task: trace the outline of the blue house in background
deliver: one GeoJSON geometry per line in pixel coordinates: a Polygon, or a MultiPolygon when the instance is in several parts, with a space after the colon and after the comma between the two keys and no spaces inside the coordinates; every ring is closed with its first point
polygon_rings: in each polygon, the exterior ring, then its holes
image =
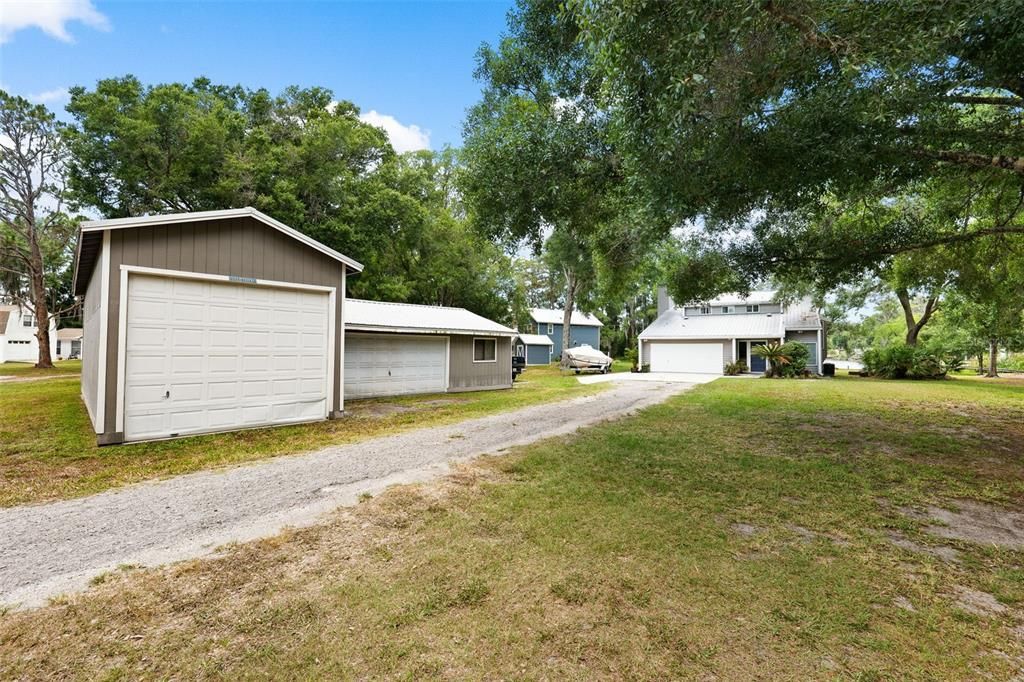
{"type": "MultiPolygon", "coordinates": [[[[564,314],[564,310],[540,309],[531,309],[531,316],[537,334],[546,336],[553,342],[552,353],[552,359],[560,358],[562,350],[562,329],[564,314]]],[[[570,333],[570,348],[585,344],[589,345],[596,349],[600,349],[600,330],[603,325],[595,316],[577,311],[573,311],[571,318],[570,333]]]]}

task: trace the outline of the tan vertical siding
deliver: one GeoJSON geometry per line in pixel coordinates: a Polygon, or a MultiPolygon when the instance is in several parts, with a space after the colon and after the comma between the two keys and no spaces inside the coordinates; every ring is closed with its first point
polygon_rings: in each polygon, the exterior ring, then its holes
{"type": "MultiPolygon", "coordinates": [[[[207,274],[227,275],[332,287],[336,288],[334,405],[341,406],[340,366],[343,331],[343,287],[344,265],[310,248],[253,218],[244,217],[223,220],[111,230],[110,248],[111,260],[107,321],[108,329],[106,407],[104,432],[113,435],[115,424],[120,295],[120,265],[124,264],[207,274]]],[[[99,287],[90,282],[89,292],[98,297],[99,287]]],[[[87,340],[87,348],[97,348],[87,340]]]]}
{"type": "Polygon", "coordinates": [[[496,352],[496,361],[492,363],[478,363],[473,361],[473,336],[465,335],[451,335],[450,340],[449,377],[449,390],[453,391],[511,387],[511,337],[497,337],[496,352]]]}

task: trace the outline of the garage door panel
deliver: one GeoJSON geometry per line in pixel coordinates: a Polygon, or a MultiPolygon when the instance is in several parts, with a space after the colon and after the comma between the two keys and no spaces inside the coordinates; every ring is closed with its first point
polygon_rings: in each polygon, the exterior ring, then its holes
{"type": "Polygon", "coordinates": [[[444,392],[447,388],[447,338],[441,337],[393,336],[395,337],[352,335],[346,337],[345,366],[345,394],[347,398],[359,398],[420,393],[444,392]]]}
{"type": "Polygon", "coordinates": [[[723,370],[723,346],[721,342],[709,343],[667,343],[651,342],[650,347],[651,356],[650,365],[652,372],[692,373],[704,373],[721,374],[723,370]]]}
{"type": "Polygon", "coordinates": [[[326,376],[330,312],[328,294],[295,290],[279,297],[276,290],[231,283],[189,281],[133,274],[129,276],[125,361],[124,427],[126,440],[133,440],[326,418],[329,384],[326,376]],[[278,323],[271,304],[291,303],[293,318],[302,322],[304,329],[276,331],[267,327],[267,319],[278,323]]]}

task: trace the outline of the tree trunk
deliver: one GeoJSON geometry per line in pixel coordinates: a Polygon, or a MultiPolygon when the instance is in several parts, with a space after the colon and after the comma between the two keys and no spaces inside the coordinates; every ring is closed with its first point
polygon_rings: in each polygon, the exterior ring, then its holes
{"type": "Polygon", "coordinates": [[[998,357],[998,341],[995,339],[990,339],[989,344],[989,362],[988,371],[985,377],[994,378],[998,377],[997,367],[998,357]]]}
{"type": "Polygon", "coordinates": [[[30,286],[30,293],[33,303],[34,312],[37,329],[36,336],[38,343],[38,356],[36,367],[44,369],[53,367],[50,349],[49,320],[49,312],[46,297],[46,289],[43,275],[44,269],[42,257],[37,243],[33,237],[30,241],[30,266],[29,270],[30,286]]]}
{"type": "Polygon", "coordinates": [[[903,309],[907,330],[905,340],[906,346],[916,346],[918,341],[918,337],[921,330],[927,323],[937,308],[938,301],[937,296],[932,296],[927,300],[924,312],[919,320],[915,320],[913,311],[911,298],[907,289],[901,288],[896,290],[897,297],[903,309]]]}
{"type": "Polygon", "coordinates": [[[978,353],[977,358],[978,367],[977,372],[979,375],[983,375],[985,373],[984,362],[984,357],[982,353],[978,353]]]}
{"type": "Polygon", "coordinates": [[[567,356],[565,352],[569,347],[571,337],[570,336],[571,318],[575,303],[575,297],[577,282],[575,274],[571,271],[566,271],[566,289],[565,304],[563,314],[562,339],[562,351],[560,361],[561,368],[568,369],[568,363],[567,356]]]}

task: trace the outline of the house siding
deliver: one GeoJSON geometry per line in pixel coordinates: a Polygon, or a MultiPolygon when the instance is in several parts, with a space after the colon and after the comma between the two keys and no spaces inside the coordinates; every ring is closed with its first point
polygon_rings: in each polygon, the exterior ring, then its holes
{"type": "MultiPolygon", "coordinates": [[[[600,327],[577,325],[570,325],[570,348],[583,344],[587,344],[595,348],[600,349],[600,327]]],[[[537,329],[537,334],[548,336],[553,341],[552,358],[560,358],[562,350],[562,324],[552,324],[553,330],[551,334],[547,333],[548,324],[544,323],[536,323],[537,329]]]]}
{"type": "MultiPolygon", "coordinates": [[[[107,319],[106,375],[105,412],[102,441],[119,443],[120,435],[115,433],[115,423],[120,295],[120,265],[129,265],[333,287],[336,289],[335,318],[336,322],[335,347],[334,406],[342,406],[342,362],[343,339],[344,265],[251,217],[238,218],[169,225],[158,225],[110,230],[110,272],[107,319]]],[[[99,283],[91,279],[86,296],[87,306],[91,295],[99,296],[99,283]]],[[[86,337],[98,338],[98,333],[89,330],[87,317],[86,337]]],[[[92,353],[97,344],[86,344],[87,354],[92,353]]],[[[92,278],[103,269],[97,264],[92,278]]]]}
{"type": "MultiPolygon", "coordinates": [[[[818,332],[815,330],[790,330],[786,332],[786,341],[795,341],[803,343],[813,343],[818,344],[818,332]]],[[[808,368],[815,373],[820,373],[821,367],[824,356],[823,354],[824,350],[819,346],[816,348],[818,357],[809,359],[808,368]]]]}
{"type": "MultiPolygon", "coordinates": [[[[99,342],[101,325],[103,321],[100,315],[101,293],[101,281],[104,269],[102,262],[97,262],[91,274],[83,302],[83,336],[94,341],[86,344],[82,350],[81,387],[81,395],[89,413],[91,421],[95,419],[98,402],[98,370],[100,347],[99,342]]],[[[103,432],[103,425],[94,424],[95,432],[103,432]]]]}
{"type": "MultiPolygon", "coordinates": [[[[759,314],[776,314],[781,313],[781,305],[777,303],[760,303],[759,314]]],[[[718,315],[723,314],[745,314],[745,304],[734,304],[735,313],[720,313],[721,306],[712,306],[712,314],[718,315]]],[[[695,316],[700,315],[700,306],[685,306],[684,311],[687,316],[695,316]]]]}
{"type": "Polygon", "coordinates": [[[510,388],[512,384],[512,339],[508,337],[496,337],[496,362],[491,363],[473,362],[473,338],[495,338],[484,335],[451,335],[450,339],[449,352],[449,392],[504,388],[510,388]]]}
{"type": "Polygon", "coordinates": [[[551,354],[549,346],[537,345],[528,345],[526,348],[526,357],[527,365],[545,365],[551,363],[551,354]]]}
{"type": "Polygon", "coordinates": [[[722,344],[722,361],[723,367],[733,361],[733,343],[731,339],[695,339],[693,340],[644,340],[642,343],[642,364],[650,364],[650,347],[655,344],[699,344],[718,343],[722,344]]]}

